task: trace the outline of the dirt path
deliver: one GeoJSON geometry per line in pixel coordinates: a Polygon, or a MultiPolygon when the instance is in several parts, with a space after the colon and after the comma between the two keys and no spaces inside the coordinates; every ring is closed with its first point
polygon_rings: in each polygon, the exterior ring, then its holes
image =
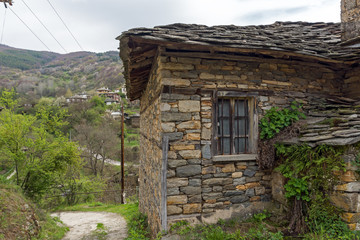
{"type": "Polygon", "coordinates": [[[123,217],[119,215],[114,213],[100,212],[58,212],[52,214],[53,218],[55,216],[59,217],[62,222],[69,227],[70,231],[66,234],[63,240],[69,240],[92,239],[96,239],[91,237],[92,231],[96,230],[98,223],[102,223],[107,230],[107,234],[105,239],[110,240],[119,240],[124,239],[127,235],[126,223],[123,217]]]}

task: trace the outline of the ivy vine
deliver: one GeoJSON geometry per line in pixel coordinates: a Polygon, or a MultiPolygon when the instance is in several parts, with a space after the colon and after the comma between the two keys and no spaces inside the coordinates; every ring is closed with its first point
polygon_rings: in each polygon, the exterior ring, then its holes
{"type": "Polygon", "coordinates": [[[259,123],[260,131],[260,140],[258,146],[258,155],[257,162],[261,170],[262,169],[272,169],[275,165],[275,153],[274,144],[284,139],[289,139],[298,135],[299,131],[299,125],[292,124],[301,118],[305,118],[305,115],[301,111],[302,105],[295,101],[291,103],[289,108],[280,109],[277,107],[273,107],[269,110],[268,110],[259,123]]]}
{"type": "Polygon", "coordinates": [[[289,198],[292,197],[303,198],[304,193],[307,193],[308,197],[312,194],[319,193],[323,193],[325,198],[326,193],[332,190],[338,179],[334,172],[339,171],[345,171],[345,164],[341,157],[344,152],[344,149],[340,147],[336,148],[332,146],[322,145],[313,148],[305,144],[301,145],[295,145],[287,146],[280,144],[282,145],[276,145],[276,153],[281,159],[281,164],[275,169],[282,173],[284,177],[290,179],[287,184],[287,188],[295,194],[288,194],[289,198]],[[308,185],[308,191],[303,190],[304,185],[308,185]]]}
{"type": "Polygon", "coordinates": [[[300,110],[303,106],[295,101],[291,103],[290,108],[286,108],[280,109],[277,107],[273,107],[269,110],[268,110],[264,116],[260,121],[259,125],[261,129],[260,134],[260,139],[271,139],[284,128],[290,126],[293,122],[297,121],[301,118],[305,118],[305,116],[300,110]]]}
{"type": "MultiPolygon", "coordinates": [[[[284,187],[286,191],[285,196],[290,202],[293,202],[292,216],[289,227],[290,231],[299,233],[303,229],[308,229],[314,232],[321,231],[325,231],[327,236],[335,239],[341,236],[352,236],[352,234],[347,228],[345,223],[341,221],[339,214],[339,210],[331,204],[329,193],[333,190],[333,186],[337,184],[339,180],[335,172],[345,171],[345,164],[341,157],[345,151],[345,147],[337,147],[322,145],[313,148],[305,144],[301,145],[293,145],[289,146],[281,145],[276,145],[276,153],[282,163],[275,169],[283,174],[288,180],[284,187]]],[[[353,239],[351,238],[341,238],[344,239],[353,239]]]]}

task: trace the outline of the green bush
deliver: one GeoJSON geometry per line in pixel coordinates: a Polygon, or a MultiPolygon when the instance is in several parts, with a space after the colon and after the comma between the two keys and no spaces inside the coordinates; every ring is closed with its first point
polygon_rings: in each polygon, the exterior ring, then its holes
{"type": "Polygon", "coordinates": [[[290,126],[293,122],[298,121],[300,117],[305,118],[305,116],[300,110],[302,106],[296,102],[292,102],[290,108],[290,109],[285,108],[280,110],[279,108],[273,107],[269,110],[268,110],[264,116],[260,121],[259,125],[261,130],[260,133],[260,139],[271,139],[284,128],[290,126]]]}
{"type": "Polygon", "coordinates": [[[147,220],[147,216],[137,211],[128,222],[128,236],[125,240],[145,240],[150,239],[150,233],[147,220]]]}
{"type": "Polygon", "coordinates": [[[308,224],[311,234],[308,235],[320,235],[326,239],[350,239],[348,240],[359,239],[352,231],[350,231],[347,225],[341,219],[336,213],[336,211],[331,212],[331,213],[319,205],[317,205],[316,208],[311,209],[309,215],[308,224]]]}

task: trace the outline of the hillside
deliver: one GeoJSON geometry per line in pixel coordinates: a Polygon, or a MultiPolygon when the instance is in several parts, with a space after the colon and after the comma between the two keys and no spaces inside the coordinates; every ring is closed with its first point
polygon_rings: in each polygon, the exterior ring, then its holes
{"type": "Polygon", "coordinates": [[[63,96],[68,88],[75,93],[92,90],[96,88],[105,86],[111,88],[119,87],[124,81],[122,74],[122,64],[116,51],[112,51],[103,53],[79,52],[65,54],[61,54],[49,52],[18,49],[3,45],[0,45],[0,88],[4,87],[9,88],[14,87],[19,93],[23,93],[30,97],[53,96],[63,96]]]}

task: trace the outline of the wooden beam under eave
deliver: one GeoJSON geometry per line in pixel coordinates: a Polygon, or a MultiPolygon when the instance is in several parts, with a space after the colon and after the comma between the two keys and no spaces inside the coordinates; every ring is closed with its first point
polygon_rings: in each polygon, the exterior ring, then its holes
{"type": "Polygon", "coordinates": [[[143,58],[148,58],[152,57],[156,54],[157,48],[156,46],[150,45],[150,47],[145,47],[140,50],[142,51],[135,52],[131,52],[130,54],[130,58],[132,62],[135,62],[142,59],[143,58]]]}
{"type": "Polygon", "coordinates": [[[140,68],[141,69],[145,68],[148,69],[148,68],[151,69],[151,66],[153,62],[153,58],[146,58],[148,59],[135,63],[130,63],[129,66],[129,71],[131,72],[132,70],[140,68]]]}

